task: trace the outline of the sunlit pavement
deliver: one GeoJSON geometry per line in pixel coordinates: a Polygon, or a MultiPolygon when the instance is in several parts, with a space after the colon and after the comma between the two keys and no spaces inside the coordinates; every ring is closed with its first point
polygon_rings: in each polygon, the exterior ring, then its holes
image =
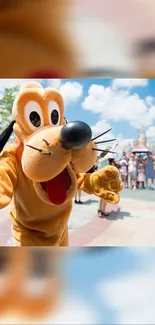
{"type": "MultiPolygon", "coordinates": [[[[85,204],[79,205],[74,205],[72,213],[69,222],[70,235],[69,236],[70,246],[145,246],[155,246],[155,191],[151,190],[138,190],[134,191],[128,190],[124,190],[121,194],[121,200],[117,206],[108,205],[107,210],[110,214],[110,217],[101,219],[97,216],[98,204],[98,200],[95,196],[83,194],[82,200],[85,204]]],[[[9,209],[7,208],[0,211],[0,246],[13,246],[13,240],[11,232],[11,222],[9,218],[9,209]]]]}
{"type": "MultiPolygon", "coordinates": [[[[88,205],[80,206],[75,206],[73,213],[78,214],[84,218],[90,214],[94,213],[94,218],[86,225],[73,231],[70,235],[70,245],[77,246],[136,246],[155,246],[155,191],[149,190],[138,190],[134,191],[128,190],[124,190],[121,194],[121,198],[120,203],[116,206],[108,205],[107,209],[110,214],[110,217],[101,219],[97,216],[98,203],[94,201],[88,205]]],[[[89,199],[83,196],[83,201],[87,201],[89,199]]]]}

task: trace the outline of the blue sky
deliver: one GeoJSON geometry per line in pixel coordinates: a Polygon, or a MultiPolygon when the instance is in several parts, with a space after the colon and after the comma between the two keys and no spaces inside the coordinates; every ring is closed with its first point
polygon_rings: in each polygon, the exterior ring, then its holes
{"type": "Polygon", "coordinates": [[[154,248],[134,248],[112,248],[104,250],[104,248],[80,249],[72,252],[71,250],[65,261],[65,272],[68,282],[67,287],[69,296],[77,297],[77,314],[81,312],[78,309],[78,300],[80,305],[80,300],[85,303],[85,306],[89,306],[90,310],[94,311],[95,319],[90,324],[143,324],[148,324],[154,324],[155,320],[154,303],[150,301],[155,299],[154,289],[155,283],[155,275],[154,277],[155,265],[154,248]],[[145,311],[142,310],[145,305],[145,311]],[[149,298],[149,306],[147,301],[149,298]]]}
{"type": "MultiPolygon", "coordinates": [[[[124,147],[133,141],[137,134],[137,129],[144,125],[148,139],[148,144],[155,143],[155,79],[96,79],[83,79],[61,80],[61,85],[58,87],[66,99],[66,92],[67,94],[67,100],[65,100],[65,115],[68,120],[82,120],[88,123],[92,128],[95,135],[97,135],[103,132],[108,128],[112,128],[112,132],[106,136],[106,139],[111,138],[117,138],[119,142],[119,145],[117,149],[120,154],[124,147]],[[69,93],[71,94],[72,100],[69,100],[69,93]],[[78,94],[78,87],[82,89],[78,94]],[[76,92],[74,92],[74,86],[76,86],[76,92]],[[73,92],[75,97],[72,97],[73,92]]],[[[50,85],[51,81],[46,81],[46,85],[50,85]]]]}
{"type": "MultiPolygon", "coordinates": [[[[68,120],[72,120],[81,119],[92,125],[96,124],[99,120],[100,118],[100,114],[89,111],[89,112],[81,108],[81,103],[85,98],[88,94],[88,91],[92,84],[101,85],[105,87],[111,87],[112,85],[113,80],[111,79],[99,79],[92,78],[88,79],[72,79],[73,83],[74,82],[80,83],[83,87],[83,93],[81,97],[75,102],[71,102],[67,105],[66,110],[66,116],[68,120]]],[[[140,99],[145,99],[145,97],[150,96],[155,98],[155,80],[153,79],[149,79],[147,85],[145,86],[141,86],[131,87],[129,91],[130,95],[134,95],[135,93],[139,95],[140,99]]],[[[135,134],[136,136],[136,129],[126,121],[119,121],[116,123],[112,121],[111,120],[111,125],[113,129],[115,134],[120,134],[120,130],[124,137],[125,138],[132,138],[135,134]]],[[[42,84],[44,85],[48,84],[51,82],[47,81],[46,82],[42,84]]],[[[66,80],[62,80],[62,84],[66,82],[66,80]]],[[[121,87],[125,90],[126,88],[121,87]]]]}
{"type": "MultiPolygon", "coordinates": [[[[69,106],[66,112],[66,116],[70,119],[75,119],[80,117],[85,120],[91,125],[93,125],[98,122],[100,118],[100,114],[89,112],[89,113],[81,108],[80,101],[71,109],[69,106]]],[[[114,133],[118,135],[120,132],[123,134],[124,138],[132,138],[135,134],[136,136],[136,129],[126,121],[121,121],[116,123],[112,121],[111,120],[111,125],[114,131],[114,133]]],[[[139,94],[140,98],[143,99],[148,96],[150,96],[155,97],[155,80],[150,79],[148,82],[148,86],[144,87],[135,87],[132,89],[130,89],[130,94],[132,95],[136,93],[139,94]]],[[[89,87],[93,84],[102,85],[105,87],[109,87],[113,84],[111,79],[88,79],[86,80],[80,80],[79,82],[83,85],[84,89],[83,95],[81,99],[82,102],[86,96],[87,96],[89,87]]]]}
{"type": "MultiPolygon", "coordinates": [[[[65,115],[68,120],[82,120],[89,124],[92,128],[94,135],[97,135],[112,127],[112,132],[105,138],[117,138],[119,142],[118,150],[122,151],[125,145],[132,142],[137,133],[137,129],[144,125],[148,139],[148,143],[155,143],[155,79],[95,79],[89,78],[91,79],[56,79],[38,80],[44,87],[49,86],[58,88],[62,94],[65,104],[65,115]]],[[[15,79],[0,79],[0,88],[1,92],[5,87],[11,87],[17,85],[21,85],[27,81],[31,80],[15,79]]]]}

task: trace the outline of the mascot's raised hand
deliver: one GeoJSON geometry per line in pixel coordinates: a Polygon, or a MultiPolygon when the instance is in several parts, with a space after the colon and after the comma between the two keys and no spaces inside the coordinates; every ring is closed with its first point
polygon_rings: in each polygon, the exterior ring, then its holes
{"type": "Polygon", "coordinates": [[[117,168],[112,166],[108,166],[98,171],[91,174],[87,174],[79,176],[79,180],[78,180],[81,191],[82,190],[88,193],[89,194],[93,194],[99,197],[112,204],[116,204],[118,203],[120,199],[119,192],[122,190],[123,186],[122,182],[119,177],[119,172],[117,168]]]}

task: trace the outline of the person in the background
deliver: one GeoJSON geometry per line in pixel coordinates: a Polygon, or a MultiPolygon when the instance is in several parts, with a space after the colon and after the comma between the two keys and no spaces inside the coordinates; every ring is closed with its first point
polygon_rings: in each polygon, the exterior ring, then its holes
{"type": "MultiPolygon", "coordinates": [[[[98,160],[98,169],[101,169],[109,165],[109,159],[111,159],[111,153],[107,153],[107,154],[104,152],[102,152],[98,160]]],[[[99,207],[98,212],[98,216],[101,217],[105,217],[109,216],[109,213],[106,212],[107,205],[107,201],[106,203],[103,199],[100,199],[99,207]]],[[[109,148],[104,149],[107,151],[111,150],[112,152],[118,145],[118,143],[116,143],[111,149],[109,148]]]]}
{"type": "Polygon", "coordinates": [[[126,152],[123,152],[122,155],[122,159],[126,160],[128,164],[129,161],[129,157],[128,159],[126,152]]]}
{"type": "Polygon", "coordinates": [[[131,189],[135,189],[134,190],[136,189],[136,184],[137,172],[136,174],[137,170],[136,165],[137,165],[134,154],[131,154],[130,159],[128,165],[128,171],[129,175],[128,175],[130,179],[130,185],[131,189]]]}
{"type": "Polygon", "coordinates": [[[127,182],[128,170],[127,165],[128,167],[127,162],[125,159],[122,159],[120,162],[120,174],[122,181],[124,185],[124,187],[128,188],[127,187],[127,182]]]}
{"type": "MultiPolygon", "coordinates": [[[[83,202],[81,200],[82,193],[81,190],[78,190],[75,196],[75,202],[74,200],[75,204],[83,204],[83,202]]],[[[97,161],[96,163],[91,169],[87,171],[87,173],[91,173],[95,172],[98,168],[98,166],[97,161]]]]}
{"type": "Polygon", "coordinates": [[[122,155],[122,159],[121,157],[120,161],[125,160],[126,162],[127,170],[126,183],[126,188],[130,187],[129,186],[128,172],[128,167],[129,159],[126,154],[126,152],[123,152],[122,155]]]}
{"type": "Polygon", "coordinates": [[[146,181],[145,172],[145,164],[141,155],[139,155],[137,163],[137,186],[139,189],[140,184],[144,190],[145,187],[145,179],[146,181]]]}
{"type": "Polygon", "coordinates": [[[94,166],[95,171],[99,170],[98,169],[98,163],[96,162],[94,166]]]}
{"type": "Polygon", "coordinates": [[[75,196],[75,201],[73,201],[77,204],[83,204],[83,202],[81,200],[81,190],[78,190],[75,196]]]}
{"type": "Polygon", "coordinates": [[[114,166],[115,166],[115,159],[114,158],[110,158],[108,159],[109,165],[114,166]]]}
{"type": "Polygon", "coordinates": [[[146,159],[145,160],[145,164],[146,180],[146,186],[148,189],[148,180],[151,180],[152,184],[152,189],[154,189],[154,182],[155,176],[154,163],[154,159],[151,153],[148,153],[148,155],[146,159]]]}
{"type": "Polygon", "coordinates": [[[116,167],[119,171],[120,168],[120,162],[118,161],[114,158],[109,158],[108,161],[109,161],[109,165],[116,167]]]}

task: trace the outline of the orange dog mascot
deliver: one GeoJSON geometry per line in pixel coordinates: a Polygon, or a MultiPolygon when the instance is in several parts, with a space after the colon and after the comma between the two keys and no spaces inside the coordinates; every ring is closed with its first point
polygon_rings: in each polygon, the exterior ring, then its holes
{"type": "Polygon", "coordinates": [[[0,208],[2,209],[11,203],[10,214],[12,221],[12,229],[16,246],[68,246],[68,221],[72,208],[72,200],[77,190],[80,189],[90,194],[94,194],[108,202],[115,204],[119,201],[119,192],[122,188],[122,184],[119,178],[119,172],[115,167],[109,166],[99,171],[89,174],[85,173],[95,164],[97,157],[97,146],[95,142],[92,138],[91,128],[84,122],[73,122],[67,123],[64,117],[64,105],[62,96],[56,89],[48,88],[44,89],[40,84],[33,82],[22,86],[13,104],[13,121],[7,129],[0,135],[0,147],[1,151],[0,160],[0,208]],[[2,150],[14,128],[16,139],[14,143],[2,150]]]}

